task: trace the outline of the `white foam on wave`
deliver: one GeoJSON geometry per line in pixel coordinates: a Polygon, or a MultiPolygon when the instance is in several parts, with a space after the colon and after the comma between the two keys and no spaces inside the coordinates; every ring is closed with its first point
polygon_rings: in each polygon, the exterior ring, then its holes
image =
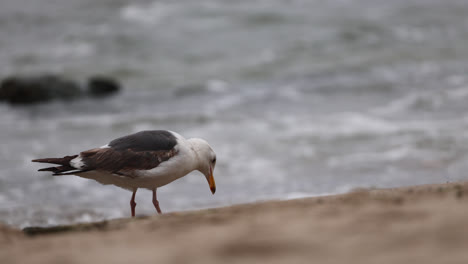
{"type": "Polygon", "coordinates": [[[312,118],[314,119],[306,118],[303,120],[298,120],[295,118],[282,119],[287,123],[285,125],[289,131],[288,137],[293,136],[301,137],[303,135],[307,137],[314,136],[325,139],[330,138],[355,136],[364,135],[383,135],[397,132],[399,129],[397,125],[389,121],[361,113],[353,112],[346,112],[326,117],[312,118]],[[297,125],[299,122],[300,126],[297,125]]]}
{"type": "Polygon", "coordinates": [[[247,67],[255,67],[271,63],[277,59],[277,55],[274,50],[270,49],[265,49],[257,53],[250,58],[247,63],[247,67]]]}
{"type": "Polygon", "coordinates": [[[468,88],[467,86],[464,86],[448,91],[447,94],[450,99],[457,100],[461,100],[466,99],[467,96],[468,98],[468,88]]]}
{"type": "Polygon", "coordinates": [[[376,108],[371,111],[374,114],[388,116],[400,113],[404,113],[409,111],[418,110],[435,110],[447,106],[456,101],[465,100],[468,95],[468,86],[461,86],[452,89],[448,89],[441,91],[417,92],[407,94],[407,95],[392,101],[386,105],[376,108]]]}
{"type": "Polygon", "coordinates": [[[322,194],[318,195],[313,193],[301,192],[289,192],[291,193],[287,193],[279,199],[284,200],[302,199],[304,198],[315,197],[324,195],[328,195],[326,194],[322,194]]]}
{"type": "MultiPolygon", "coordinates": [[[[338,128],[337,131],[342,134],[351,135],[363,133],[376,134],[385,134],[392,133],[398,130],[397,126],[390,122],[383,119],[359,113],[354,113],[350,112],[337,115],[336,117],[332,119],[332,125],[338,128]]],[[[334,129],[330,129],[331,131],[334,129]]]]}
{"type": "Polygon", "coordinates": [[[120,121],[119,118],[120,116],[117,114],[100,114],[96,115],[81,115],[66,117],[62,117],[54,119],[55,120],[50,120],[50,123],[55,123],[55,126],[59,128],[62,127],[74,127],[78,128],[83,127],[110,127],[120,121]]]}
{"type": "Polygon", "coordinates": [[[300,101],[303,97],[303,93],[299,91],[299,90],[296,86],[292,84],[288,84],[280,88],[277,92],[278,95],[282,98],[292,101],[300,101]]]}
{"type": "Polygon", "coordinates": [[[227,82],[222,80],[214,79],[212,79],[207,81],[206,86],[207,90],[211,91],[209,92],[219,93],[226,92],[229,88],[229,86],[227,82]]]}
{"type": "Polygon", "coordinates": [[[158,24],[160,22],[165,18],[170,15],[172,8],[173,7],[165,3],[158,2],[154,2],[149,4],[131,4],[121,8],[120,12],[120,16],[124,19],[132,22],[136,22],[141,24],[152,25],[158,24]]]}
{"type": "Polygon", "coordinates": [[[426,93],[428,92],[423,93],[419,92],[417,93],[412,93],[393,101],[386,105],[372,110],[372,113],[380,115],[391,115],[408,111],[414,109],[431,109],[440,107],[444,103],[444,99],[441,95],[434,92],[426,93]]]}
{"type": "Polygon", "coordinates": [[[403,159],[409,156],[414,156],[415,150],[409,147],[403,146],[405,147],[400,147],[391,149],[386,151],[381,151],[358,153],[354,153],[346,155],[336,156],[332,157],[327,161],[327,165],[332,168],[347,166],[361,163],[365,164],[387,162],[391,162],[403,159]]]}
{"type": "Polygon", "coordinates": [[[205,112],[210,113],[214,113],[231,108],[240,104],[243,102],[242,97],[239,96],[234,94],[229,94],[231,95],[226,95],[217,99],[217,100],[208,105],[205,105],[204,108],[205,112]]]}
{"type": "Polygon", "coordinates": [[[46,47],[39,48],[39,52],[43,55],[49,57],[59,58],[68,57],[83,57],[90,56],[94,54],[96,49],[94,45],[90,43],[82,41],[75,41],[77,42],[63,43],[59,43],[54,45],[50,45],[46,47]]]}

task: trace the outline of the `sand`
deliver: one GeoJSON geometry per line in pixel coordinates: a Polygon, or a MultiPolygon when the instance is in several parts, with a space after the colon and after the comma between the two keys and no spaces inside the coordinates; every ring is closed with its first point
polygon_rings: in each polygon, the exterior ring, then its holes
{"type": "Polygon", "coordinates": [[[188,212],[174,213],[135,219],[118,219],[104,222],[45,228],[29,228],[22,232],[0,225],[0,263],[240,263],[360,263],[425,263],[468,263],[468,183],[439,184],[390,189],[357,190],[348,194],[283,201],[273,201],[188,212]]]}

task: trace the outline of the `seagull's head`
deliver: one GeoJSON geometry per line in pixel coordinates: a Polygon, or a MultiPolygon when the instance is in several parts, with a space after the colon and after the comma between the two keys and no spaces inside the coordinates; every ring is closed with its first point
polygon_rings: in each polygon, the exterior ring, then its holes
{"type": "Polygon", "coordinates": [[[197,138],[189,139],[192,144],[193,148],[196,153],[197,159],[198,159],[197,163],[197,170],[204,174],[207,180],[210,187],[212,193],[214,194],[216,190],[216,186],[213,174],[216,163],[216,155],[211,147],[205,140],[197,138]]]}

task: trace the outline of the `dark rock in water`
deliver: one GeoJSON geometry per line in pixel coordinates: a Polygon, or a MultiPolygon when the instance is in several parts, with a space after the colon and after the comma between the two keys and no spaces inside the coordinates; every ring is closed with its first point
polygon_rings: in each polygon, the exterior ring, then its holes
{"type": "Polygon", "coordinates": [[[97,76],[93,76],[95,77],[91,77],[88,81],[88,93],[92,96],[100,97],[116,93],[120,90],[120,86],[118,82],[114,80],[107,77],[97,76]]]}
{"type": "Polygon", "coordinates": [[[3,80],[0,85],[0,100],[4,100],[10,103],[17,104],[24,104],[42,102],[58,98],[65,99],[73,99],[82,95],[82,91],[77,83],[62,78],[54,75],[42,75],[44,76],[28,77],[12,76],[3,80]]]}
{"type": "Polygon", "coordinates": [[[11,76],[4,79],[0,84],[0,101],[6,101],[12,104],[27,104],[45,102],[56,99],[65,100],[73,100],[86,96],[103,97],[115,93],[120,90],[120,86],[118,82],[112,79],[104,77],[92,77],[88,82],[88,86],[85,90],[77,82],[55,75],[40,75],[36,76],[11,76]]]}

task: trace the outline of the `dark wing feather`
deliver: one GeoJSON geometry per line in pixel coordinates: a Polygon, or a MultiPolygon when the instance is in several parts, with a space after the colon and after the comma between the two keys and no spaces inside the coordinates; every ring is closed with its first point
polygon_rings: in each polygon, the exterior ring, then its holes
{"type": "Polygon", "coordinates": [[[152,131],[143,131],[119,138],[112,141],[107,145],[116,150],[124,150],[131,149],[135,151],[161,151],[165,150],[167,151],[173,149],[177,143],[177,139],[171,132],[163,130],[156,130],[152,131]]]}
{"type": "Polygon", "coordinates": [[[93,170],[107,171],[113,173],[125,176],[133,177],[134,170],[148,170],[156,167],[161,163],[168,160],[177,154],[175,147],[177,143],[177,139],[171,132],[163,130],[156,130],[152,131],[143,131],[116,139],[109,143],[109,148],[96,148],[81,152],[79,156],[81,157],[84,166],[80,168],[75,168],[70,165],[70,161],[79,155],[67,156],[63,158],[57,158],[37,159],[32,162],[36,162],[51,163],[61,165],[56,167],[51,167],[40,169],[40,171],[51,171],[56,175],[68,175],[93,170]]]}
{"type": "Polygon", "coordinates": [[[176,149],[166,150],[144,151],[136,151],[131,149],[121,150],[117,150],[113,148],[98,148],[85,151],[80,154],[86,170],[95,170],[106,171],[125,176],[132,176],[134,170],[148,170],[156,167],[161,163],[168,160],[177,154],[176,149]]]}

